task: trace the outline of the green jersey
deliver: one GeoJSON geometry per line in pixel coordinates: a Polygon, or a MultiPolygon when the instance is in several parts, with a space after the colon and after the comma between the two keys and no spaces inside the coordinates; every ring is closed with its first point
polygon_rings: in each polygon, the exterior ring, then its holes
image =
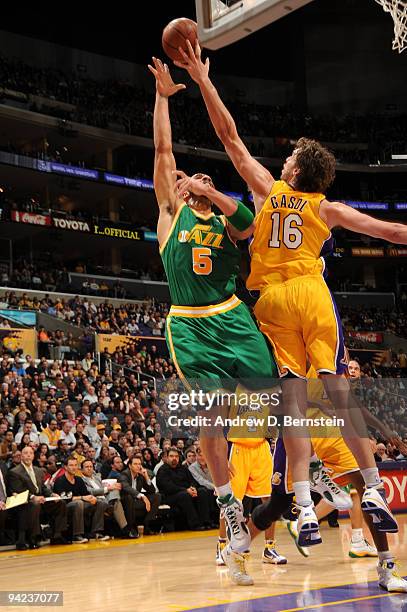
{"type": "Polygon", "coordinates": [[[224,217],[210,213],[206,215],[196,212],[184,204],[178,209],[168,236],[161,248],[160,252],[167,277],[173,305],[197,306],[219,303],[234,293],[236,277],[239,271],[240,255],[239,250],[230,238],[226,228],[226,221],[224,217]]]}

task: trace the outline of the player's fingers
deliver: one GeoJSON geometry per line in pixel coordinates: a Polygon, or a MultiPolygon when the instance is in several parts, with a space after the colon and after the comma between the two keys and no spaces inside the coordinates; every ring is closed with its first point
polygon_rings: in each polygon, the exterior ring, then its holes
{"type": "Polygon", "coordinates": [[[185,178],[187,177],[186,173],[181,170],[177,169],[178,170],[173,170],[172,173],[183,178],[185,178]]]}
{"type": "Polygon", "coordinates": [[[167,64],[165,62],[164,67],[164,71],[167,73],[169,73],[169,69],[167,64]]]}
{"type": "Polygon", "coordinates": [[[154,65],[157,70],[160,68],[160,64],[158,59],[156,57],[152,57],[154,65]]]}
{"type": "MultiPolygon", "coordinates": [[[[178,50],[182,57],[185,63],[190,64],[190,58],[187,53],[186,53],[182,47],[178,47],[178,50]]],[[[187,42],[189,42],[188,40],[187,42]]]]}
{"type": "Polygon", "coordinates": [[[205,67],[209,68],[208,69],[209,71],[210,63],[209,57],[207,57],[205,63],[205,67]]]}
{"type": "Polygon", "coordinates": [[[164,67],[162,61],[158,58],[157,57],[157,62],[158,66],[162,72],[163,70],[164,72],[164,67]]]}
{"type": "Polygon", "coordinates": [[[181,90],[186,89],[186,85],[184,84],[176,84],[175,87],[176,91],[177,91],[181,90]]]}
{"type": "Polygon", "coordinates": [[[194,50],[191,43],[189,39],[186,39],[187,52],[191,60],[195,60],[196,58],[194,50]]]}
{"type": "Polygon", "coordinates": [[[175,60],[173,61],[174,65],[175,65],[180,68],[186,69],[188,68],[188,64],[184,62],[181,62],[177,60],[175,60]]]}
{"type": "Polygon", "coordinates": [[[201,58],[201,50],[198,39],[196,39],[195,48],[195,55],[197,58],[201,58]]]}
{"type": "Polygon", "coordinates": [[[158,75],[156,74],[158,74],[156,69],[154,68],[149,64],[148,67],[148,69],[152,72],[155,77],[158,75]]]}

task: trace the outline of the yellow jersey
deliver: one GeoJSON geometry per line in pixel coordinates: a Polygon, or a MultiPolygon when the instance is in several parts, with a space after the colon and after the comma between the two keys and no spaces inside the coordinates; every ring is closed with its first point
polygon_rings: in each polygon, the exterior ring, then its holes
{"type": "Polygon", "coordinates": [[[252,242],[250,247],[251,259],[251,272],[247,281],[247,288],[252,289],[261,289],[267,285],[284,282],[290,279],[307,275],[318,275],[323,273],[325,266],[324,260],[321,256],[324,245],[331,237],[331,232],[319,214],[320,203],[325,199],[324,194],[297,192],[284,181],[280,180],[274,182],[272,189],[256,219],[256,225],[252,242]]]}

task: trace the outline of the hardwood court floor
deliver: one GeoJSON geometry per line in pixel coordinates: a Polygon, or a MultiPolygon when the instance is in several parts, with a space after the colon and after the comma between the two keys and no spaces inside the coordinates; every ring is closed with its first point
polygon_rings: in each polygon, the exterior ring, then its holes
{"type": "MultiPolygon", "coordinates": [[[[116,612],[173,612],[204,608],[213,612],[251,612],[324,609],[346,612],[350,610],[381,610],[402,612],[407,609],[407,594],[390,596],[376,586],[376,559],[349,559],[348,554],[350,526],[348,521],[341,521],[341,529],[330,529],[325,523],[321,526],[323,544],[312,549],[310,558],[306,559],[299,555],[285,527],[280,523],[277,528],[278,550],[288,558],[288,565],[282,566],[261,564],[262,539],[257,539],[253,546],[249,567],[256,584],[250,588],[231,585],[225,568],[217,568],[214,563],[216,532],[192,533],[187,532],[146,537],[134,542],[121,540],[64,547],[44,547],[37,551],[18,552],[12,551],[0,553],[0,590],[30,590],[53,591],[60,590],[64,592],[64,608],[50,608],[64,611],[87,612],[112,610],[116,612]]],[[[390,542],[401,564],[401,575],[407,575],[407,515],[399,516],[399,533],[390,535],[390,542]]],[[[34,608],[19,607],[20,611],[34,608]]],[[[1,610],[15,610],[11,606],[1,610]]]]}

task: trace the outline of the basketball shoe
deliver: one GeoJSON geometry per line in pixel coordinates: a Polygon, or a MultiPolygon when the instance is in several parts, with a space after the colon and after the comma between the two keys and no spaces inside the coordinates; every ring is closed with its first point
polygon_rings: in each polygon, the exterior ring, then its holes
{"type": "Polygon", "coordinates": [[[363,511],[372,515],[373,521],[378,531],[392,533],[398,533],[398,524],[394,518],[390,508],[387,503],[385,491],[383,483],[382,482],[374,487],[366,488],[363,495],[361,505],[363,511]]]}
{"type": "Polygon", "coordinates": [[[318,544],[322,542],[319,530],[319,523],[316,515],[314,511],[314,504],[307,506],[296,506],[299,512],[298,521],[298,545],[306,547],[318,544]]]}
{"type": "Polygon", "coordinates": [[[245,555],[233,551],[229,543],[221,552],[223,560],[228,569],[230,578],[235,584],[243,586],[249,586],[254,584],[253,578],[247,573],[246,566],[246,560],[245,555]]]}
{"type": "Polygon", "coordinates": [[[226,521],[227,527],[227,534],[231,549],[235,552],[243,553],[249,551],[251,541],[251,537],[247,527],[243,511],[243,506],[240,500],[236,499],[233,495],[229,495],[225,498],[217,498],[217,503],[221,510],[226,521]]]}
{"type": "Polygon", "coordinates": [[[298,527],[297,520],[291,520],[293,521],[288,521],[286,525],[289,533],[293,540],[296,546],[299,553],[303,556],[307,558],[310,556],[310,552],[308,548],[300,546],[298,543],[298,527]]]}
{"type": "Polygon", "coordinates": [[[267,540],[263,551],[262,558],[262,562],[265,563],[280,565],[287,564],[287,560],[284,556],[279,554],[276,549],[276,545],[275,541],[267,540]]]}
{"type": "Polygon", "coordinates": [[[331,506],[339,510],[348,510],[352,507],[353,503],[350,495],[336,485],[334,481],[332,481],[329,475],[329,470],[319,461],[310,463],[310,470],[309,474],[311,490],[320,494],[323,499],[331,506]]]}
{"type": "Polygon", "coordinates": [[[222,553],[223,549],[227,546],[226,540],[218,540],[217,544],[216,553],[216,565],[218,566],[222,566],[226,565],[222,557],[222,553]]]}
{"type": "Polygon", "coordinates": [[[385,560],[378,563],[377,568],[379,579],[379,586],[389,592],[400,592],[407,593],[407,581],[397,573],[396,569],[396,565],[394,560],[385,560]]]}
{"type": "Polygon", "coordinates": [[[377,557],[378,555],[376,548],[369,543],[366,539],[362,539],[359,541],[355,541],[355,542],[351,540],[351,546],[349,552],[349,557],[354,558],[377,557]]]}

